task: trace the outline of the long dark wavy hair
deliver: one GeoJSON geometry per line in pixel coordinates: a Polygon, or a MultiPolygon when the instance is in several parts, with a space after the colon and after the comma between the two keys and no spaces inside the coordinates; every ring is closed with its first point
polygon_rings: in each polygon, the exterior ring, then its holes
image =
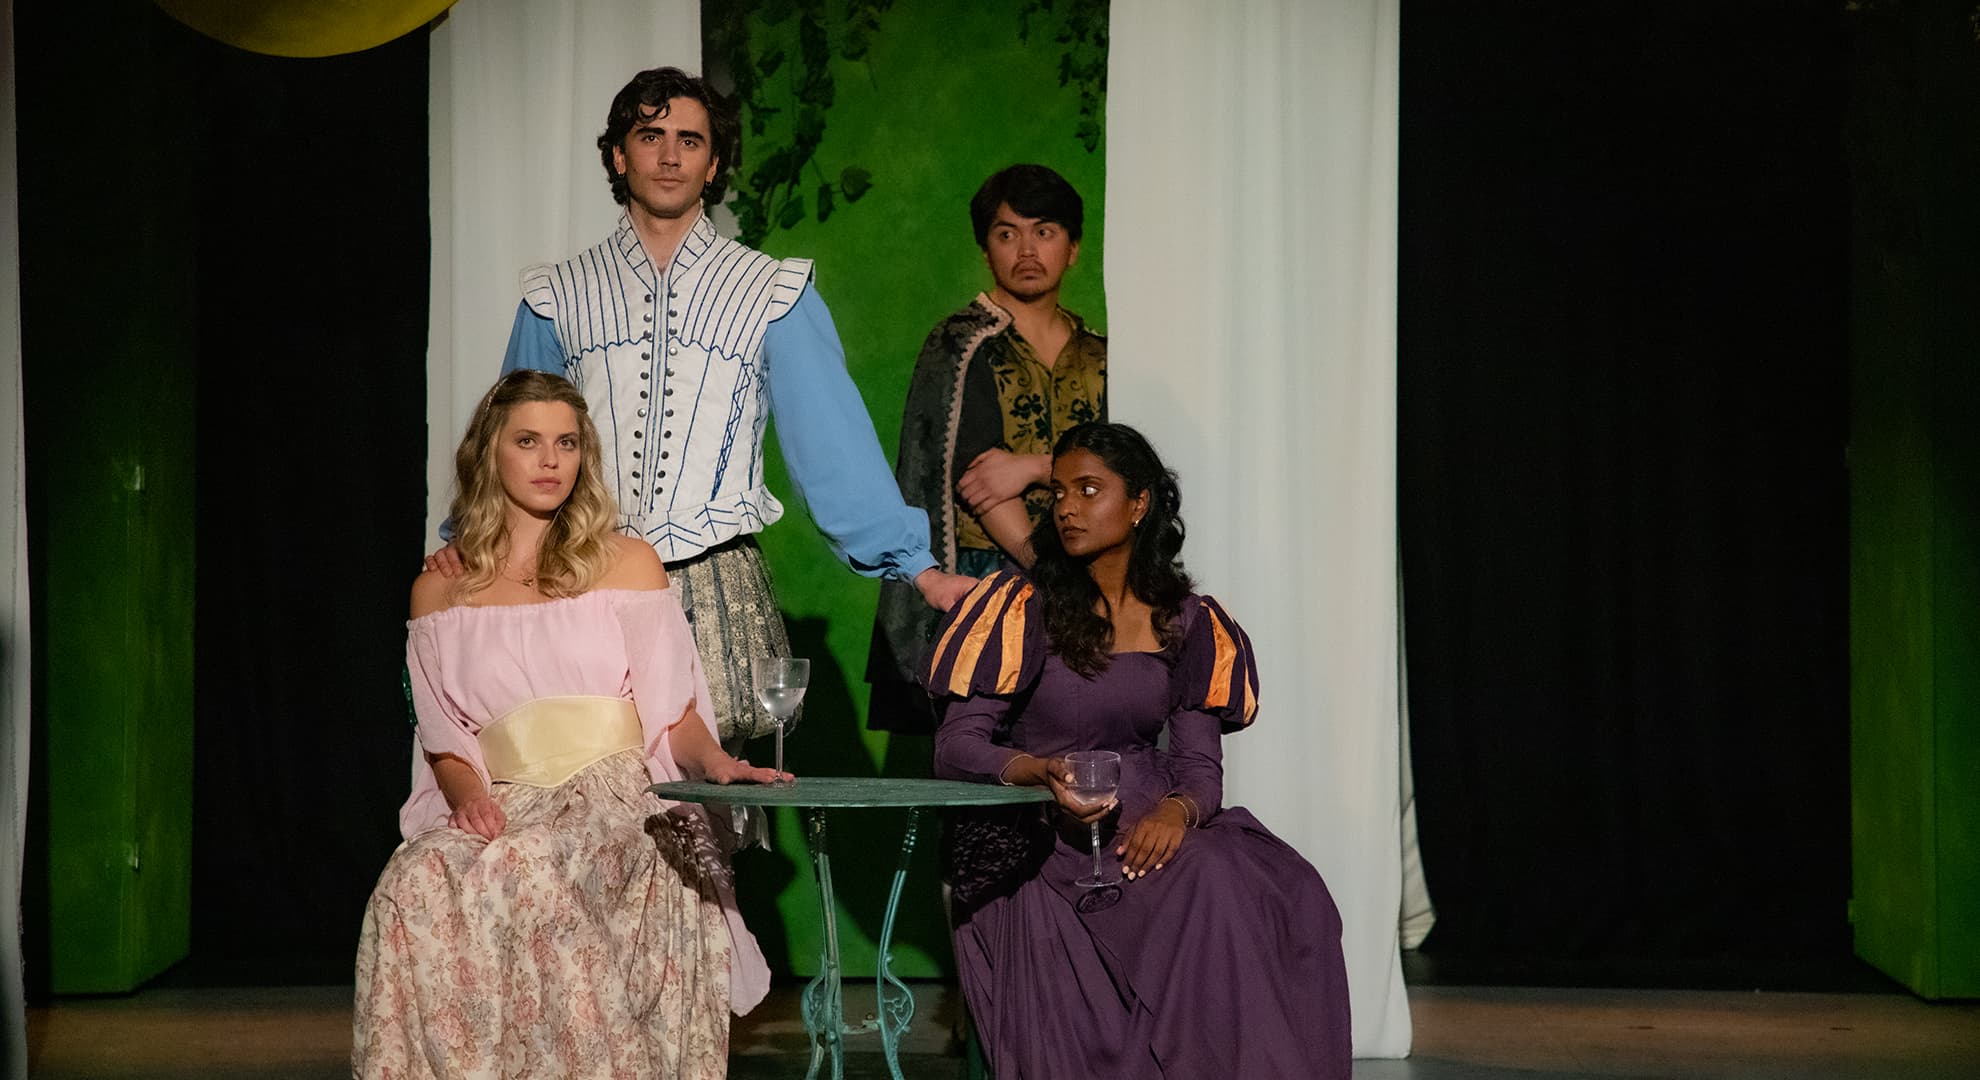
{"type": "MultiPolygon", "coordinates": [[[[1130,426],[1114,423],[1085,423],[1066,431],[1053,446],[1053,460],[1078,449],[1090,451],[1123,479],[1130,500],[1146,490],[1150,499],[1140,524],[1134,530],[1126,583],[1129,590],[1153,609],[1154,628],[1164,648],[1173,646],[1181,633],[1177,623],[1181,604],[1194,587],[1178,556],[1185,538],[1178,481],[1143,435],[1130,426]]],[[[1109,665],[1114,635],[1107,601],[1088,569],[1087,561],[1065,553],[1053,516],[1048,514],[1034,529],[1030,540],[1036,558],[1030,576],[1044,607],[1046,629],[1052,647],[1070,669],[1090,678],[1109,665]]]]}

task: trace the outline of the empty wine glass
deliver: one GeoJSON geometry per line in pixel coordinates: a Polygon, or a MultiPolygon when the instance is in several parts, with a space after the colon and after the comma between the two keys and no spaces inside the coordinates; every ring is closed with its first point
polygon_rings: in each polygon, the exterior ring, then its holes
{"type": "MultiPolygon", "coordinates": [[[[1117,752],[1093,750],[1068,753],[1063,758],[1071,780],[1066,786],[1066,794],[1075,805],[1070,808],[1082,811],[1096,809],[1114,799],[1119,787],[1121,758],[1117,752]]],[[[1097,887],[1118,884],[1121,879],[1117,870],[1103,869],[1100,842],[1100,827],[1097,819],[1089,823],[1093,860],[1092,873],[1074,882],[1081,887],[1097,887]]]]}
{"type": "Polygon", "coordinates": [[[772,717],[775,730],[775,778],[770,786],[788,786],[793,782],[784,776],[783,743],[787,721],[794,715],[803,699],[808,682],[810,659],[783,657],[758,657],[751,660],[753,689],[758,701],[772,717]]]}

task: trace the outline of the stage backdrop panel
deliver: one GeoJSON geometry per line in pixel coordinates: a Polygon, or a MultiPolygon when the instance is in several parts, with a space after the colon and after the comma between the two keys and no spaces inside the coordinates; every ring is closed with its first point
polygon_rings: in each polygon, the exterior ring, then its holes
{"type": "Polygon", "coordinates": [[[267,985],[348,980],[366,898],[398,839],[394,812],[405,796],[410,733],[401,685],[408,589],[419,568],[425,500],[418,462],[425,446],[422,356],[427,328],[426,40],[421,30],[360,53],[306,60],[246,53],[183,30],[195,45],[198,81],[175,89],[179,107],[201,118],[194,192],[199,241],[189,257],[198,314],[198,537],[193,954],[182,978],[267,985]],[[307,255],[292,256],[277,242],[299,207],[308,207],[307,255]]]}
{"type": "MultiPolygon", "coordinates": [[[[862,24],[833,5],[817,12],[825,52],[806,54],[799,4],[776,24],[738,20],[712,0],[702,10],[710,76],[726,86],[764,77],[759,107],[744,116],[743,178],[716,223],[775,256],[816,259],[816,287],[830,309],[883,448],[894,457],[911,368],[931,327],[992,284],[968,218],[968,200],[991,173],[1017,161],[1044,164],[1064,174],[1085,199],[1086,233],[1061,301],[1100,329],[1107,323],[1102,274],[1105,161],[1098,115],[1104,43],[1056,40],[1068,28],[1105,29],[1105,5],[1063,5],[1020,21],[1021,4],[957,5],[939,0],[900,0],[862,24]],[[809,112],[824,126],[800,183],[761,200],[768,213],[754,226],[752,198],[768,191],[760,169],[793,146],[809,112]],[[1061,64],[1068,55],[1089,76],[1060,83],[1061,64]],[[830,210],[821,221],[820,186],[832,187],[830,210]],[[767,75],[771,56],[781,56],[781,68],[767,75]],[[792,87],[811,86],[807,103],[792,87]]],[[[786,743],[789,768],[814,775],[927,775],[931,739],[866,731],[868,688],[863,679],[878,588],[837,562],[793,496],[772,426],[765,476],[790,512],[761,536],[797,653],[814,661],[803,721],[786,743]]],[[[777,969],[809,973],[818,963],[818,903],[796,814],[776,820],[777,852],[745,852],[736,862],[746,913],[777,969]]],[[[898,856],[901,814],[879,810],[835,818],[833,849],[843,963],[848,974],[871,974],[889,874],[898,856]]],[[[952,965],[937,879],[935,825],[928,825],[901,905],[892,970],[909,977],[946,974],[952,965]]],[[[768,744],[748,749],[764,760],[768,744]]]]}
{"type": "Polygon", "coordinates": [[[1980,288],[1972,255],[1980,224],[1971,182],[1980,169],[1980,76],[1962,2],[1939,2],[1860,12],[1851,21],[1859,43],[1852,72],[1853,245],[1850,470],[1851,781],[1854,943],[1857,954],[1925,997],[1980,997],[1980,724],[1980,426],[1972,415],[1980,393],[1980,315],[1970,300],[1980,288]]]}
{"type": "Polygon", "coordinates": [[[1398,443],[1413,746],[1425,862],[1435,890],[1439,922],[1421,948],[1440,980],[1819,989],[1851,975],[1845,914],[1848,880],[1845,434],[1849,196],[1839,126],[1845,86],[1838,13],[1804,5],[1670,5],[1651,8],[1623,35],[1602,5],[1415,5],[1405,9],[1398,443]]]}
{"type": "Polygon", "coordinates": [[[35,806],[42,823],[29,842],[44,845],[29,874],[29,948],[49,951],[28,957],[30,974],[58,993],[127,991],[181,957],[189,948],[194,598],[194,289],[183,258],[195,243],[192,161],[179,151],[195,132],[197,116],[166,94],[131,94],[129,86],[186,86],[196,79],[183,29],[151,9],[101,3],[33,6],[17,12],[23,264],[61,269],[23,277],[21,294],[32,588],[37,595],[63,597],[37,619],[35,806]],[[78,182],[74,163],[96,154],[106,116],[120,116],[129,151],[144,161],[144,196],[129,214],[107,211],[103,187],[78,182]],[[129,81],[76,78],[76,71],[120,70],[129,81]]]}
{"type": "Polygon", "coordinates": [[[1322,870],[1342,911],[1358,1056],[1403,1056],[1411,1033],[1396,938],[1402,883],[1395,465],[1398,4],[1393,0],[1250,0],[1214,6],[1177,0],[1117,4],[1112,18],[1107,166],[1113,417],[1142,427],[1181,475],[1189,567],[1247,628],[1259,652],[1262,686],[1258,724],[1226,742],[1228,802],[1246,805],[1322,870]]]}

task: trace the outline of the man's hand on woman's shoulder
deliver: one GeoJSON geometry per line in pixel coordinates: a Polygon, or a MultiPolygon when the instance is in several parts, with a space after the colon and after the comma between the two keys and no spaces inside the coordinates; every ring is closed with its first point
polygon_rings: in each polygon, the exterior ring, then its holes
{"type": "Polygon", "coordinates": [[[936,610],[947,612],[963,599],[978,582],[977,578],[947,573],[936,567],[930,567],[917,576],[914,583],[928,604],[936,610]]]}
{"type": "Polygon", "coordinates": [[[450,579],[458,576],[466,570],[455,543],[450,542],[426,557],[422,569],[429,572],[437,572],[444,577],[450,579]]]}

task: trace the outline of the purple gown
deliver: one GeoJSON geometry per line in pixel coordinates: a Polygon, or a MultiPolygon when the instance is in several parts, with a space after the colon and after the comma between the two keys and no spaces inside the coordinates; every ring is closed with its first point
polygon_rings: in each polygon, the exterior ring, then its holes
{"type": "Polygon", "coordinates": [[[1340,1078],[1350,1075],[1351,1047],[1340,916],[1315,868],[1241,807],[1222,807],[1221,736],[1248,723],[1256,701],[1255,669],[1243,631],[1209,598],[1193,596],[1183,605],[1181,642],[1162,652],[1116,654],[1101,675],[1086,679],[1049,654],[1031,586],[1016,573],[989,577],[957,609],[943,630],[928,674],[930,690],[947,698],[936,738],[936,772],[946,778],[994,783],[1005,764],[1022,752],[1044,757],[1081,749],[1112,749],[1123,755],[1119,814],[1102,822],[1102,851],[1114,868],[1117,837],[1171,792],[1186,795],[1202,815],[1162,870],[1120,886],[1094,890],[1072,884],[1092,869],[1087,829],[1047,808],[977,815],[957,821],[950,852],[957,924],[954,940],[964,993],[999,1080],[1067,1077],[1340,1078]]]}

